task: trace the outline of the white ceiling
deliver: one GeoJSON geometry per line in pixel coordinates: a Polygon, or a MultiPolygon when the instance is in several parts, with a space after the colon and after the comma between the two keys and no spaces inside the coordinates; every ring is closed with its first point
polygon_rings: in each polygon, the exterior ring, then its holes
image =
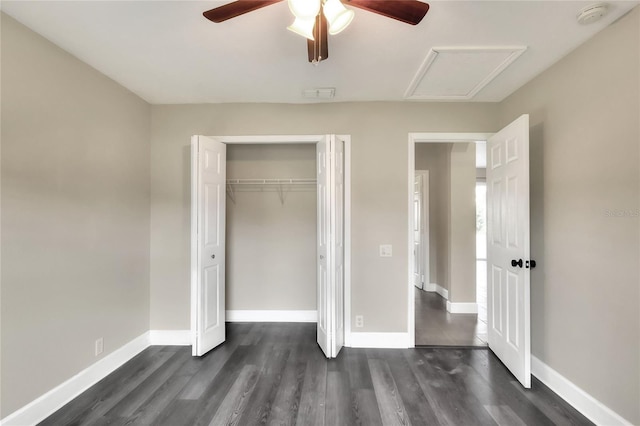
{"type": "Polygon", "coordinates": [[[235,102],[319,102],[301,97],[304,89],[323,87],[336,87],[336,95],[333,101],[401,101],[431,48],[526,46],[526,51],[470,100],[475,101],[500,101],[636,5],[638,1],[610,1],[610,12],[603,20],[589,26],[581,26],[576,21],[577,12],[594,1],[430,1],[431,9],[422,23],[415,27],[357,9],[353,24],[339,35],[331,36],[329,42],[329,59],[316,67],[307,62],[306,40],[286,30],[292,18],[285,1],[220,24],[214,24],[202,17],[202,12],[228,2],[224,1],[1,1],[3,11],[153,104],[235,102]]]}

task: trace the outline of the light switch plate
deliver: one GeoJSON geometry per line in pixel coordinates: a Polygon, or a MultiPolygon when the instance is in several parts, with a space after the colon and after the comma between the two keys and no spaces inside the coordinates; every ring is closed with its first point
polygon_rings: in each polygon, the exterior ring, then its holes
{"type": "Polygon", "coordinates": [[[392,245],[380,245],[380,257],[392,257],[392,245]]]}

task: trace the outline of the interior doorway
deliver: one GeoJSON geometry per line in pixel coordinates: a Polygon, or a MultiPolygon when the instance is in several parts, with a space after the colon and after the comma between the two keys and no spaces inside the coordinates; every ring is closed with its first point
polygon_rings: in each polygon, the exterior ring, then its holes
{"type": "MultiPolygon", "coordinates": [[[[410,133],[408,140],[408,250],[410,254],[414,246],[413,201],[416,160],[416,145],[422,143],[452,143],[452,152],[458,147],[467,154],[460,157],[461,161],[450,160],[450,171],[469,160],[469,146],[477,141],[486,141],[486,166],[487,282],[487,327],[488,347],[509,369],[525,389],[531,387],[531,357],[530,274],[536,263],[530,256],[529,143],[529,116],[524,114],[494,134],[446,133],[410,133]]],[[[463,274],[468,269],[460,264],[471,264],[474,275],[477,261],[475,236],[476,232],[475,177],[450,173],[449,188],[453,190],[459,186],[469,189],[469,194],[461,199],[465,203],[470,203],[471,218],[462,227],[448,226],[447,233],[449,239],[447,279],[449,299],[446,304],[448,313],[479,313],[475,296],[476,286],[458,287],[455,282],[462,276],[461,283],[475,282],[475,276],[469,277],[463,274]],[[471,294],[465,293],[464,288],[473,288],[471,294]],[[474,254],[468,263],[469,258],[468,247],[474,254]],[[459,254],[454,247],[463,247],[459,254]],[[470,224],[471,233],[465,229],[470,224]]],[[[415,300],[418,290],[413,281],[414,265],[414,256],[408,256],[407,280],[408,292],[408,326],[410,346],[416,346],[416,311],[415,300]]],[[[449,216],[458,211],[453,205],[454,195],[452,191],[447,211],[449,216]]],[[[466,190],[458,191],[463,195],[466,190]]]]}
{"type": "MultiPolygon", "coordinates": [[[[483,177],[486,164],[485,144],[471,141],[463,143],[423,143],[415,145],[415,175],[413,220],[415,304],[415,345],[420,346],[487,346],[487,322],[479,319],[478,301],[487,299],[478,293],[477,253],[487,252],[477,248],[483,243],[478,237],[478,202],[476,195],[476,182],[479,177],[483,177]],[[427,184],[423,186],[422,174],[428,176],[427,184]],[[451,298],[452,292],[457,298],[451,298]]],[[[486,286],[480,285],[479,292],[486,291],[486,286]]]]}
{"type": "MultiPolygon", "coordinates": [[[[226,144],[314,144],[316,149],[317,211],[317,247],[316,251],[317,285],[317,343],[328,358],[334,358],[348,339],[350,332],[349,322],[343,319],[350,316],[350,136],[332,135],[313,136],[273,136],[217,137],[193,136],[192,141],[192,252],[192,300],[191,307],[193,346],[193,355],[202,355],[224,342],[226,324],[225,295],[225,259],[226,255],[225,230],[225,208],[229,183],[226,179],[226,144]]],[[[280,198],[284,201],[284,194],[280,191],[280,198]]],[[[278,185],[284,182],[273,182],[278,185]]]]}

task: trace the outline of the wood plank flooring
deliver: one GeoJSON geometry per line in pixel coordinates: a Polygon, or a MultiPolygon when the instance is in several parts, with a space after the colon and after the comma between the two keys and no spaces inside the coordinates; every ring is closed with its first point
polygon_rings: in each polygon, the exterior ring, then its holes
{"type": "Polygon", "coordinates": [[[316,324],[227,324],[227,342],[201,358],[192,358],[189,347],[152,346],[43,421],[40,425],[258,425],[477,425],[515,426],[520,425],[590,425],[588,420],[534,378],[532,390],[524,390],[490,351],[446,348],[418,349],[343,349],[337,359],[327,361],[315,341],[316,324]]]}
{"type": "Polygon", "coordinates": [[[481,320],[477,314],[452,314],[447,312],[445,299],[437,293],[424,291],[415,287],[415,345],[420,346],[468,346],[487,347],[487,323],[481,320]]]}

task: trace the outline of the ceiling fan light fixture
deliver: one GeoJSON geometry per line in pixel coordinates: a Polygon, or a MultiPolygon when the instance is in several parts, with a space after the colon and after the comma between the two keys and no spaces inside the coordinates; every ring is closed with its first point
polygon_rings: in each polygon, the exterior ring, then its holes
{"type": "Polygon", "coordinates": [[[333,20],[329,20],[330,23],[329,34],[335,35],[341,32],[349,26],[353,19],[355,15],[353,11],[347,10],[345,12],[341,13],[338,17],[333,20]]]}
{"type": "Polygon", "coordinates": [[[324,4],[323,8],[325,16],[329,22],[329,34],[335,35],[341,32],[349,26],[355,15],[352,10],[347,9],[339,0],[327,0],[324,4]]]}
{"type": "Polygon", "coordinates": [[[296,18],[292,24],[286,28],[287,29],[310,40],[315,40],[313,33],[314,27],[316,22],[315,18],[308,19],[304,19],[296,18]]]}
{"type": "Polygon", "coordinates": [[[298,19],[304,20],[308,20],[312,19],[316,17],[320,11],[321,4],[321,0],[288,0],[288,4],[291,11],[294,16],[298,19]]]}
{"type": "Polygon", "coordinates": [[[352,21],[355,15],[353,11],[346,8],[344,6],[340,0],[326,0],[323,6],[324,15],[329,23],[329,34],[334,35],[339,33],[348,27],[348,26],[352,21]]]}

